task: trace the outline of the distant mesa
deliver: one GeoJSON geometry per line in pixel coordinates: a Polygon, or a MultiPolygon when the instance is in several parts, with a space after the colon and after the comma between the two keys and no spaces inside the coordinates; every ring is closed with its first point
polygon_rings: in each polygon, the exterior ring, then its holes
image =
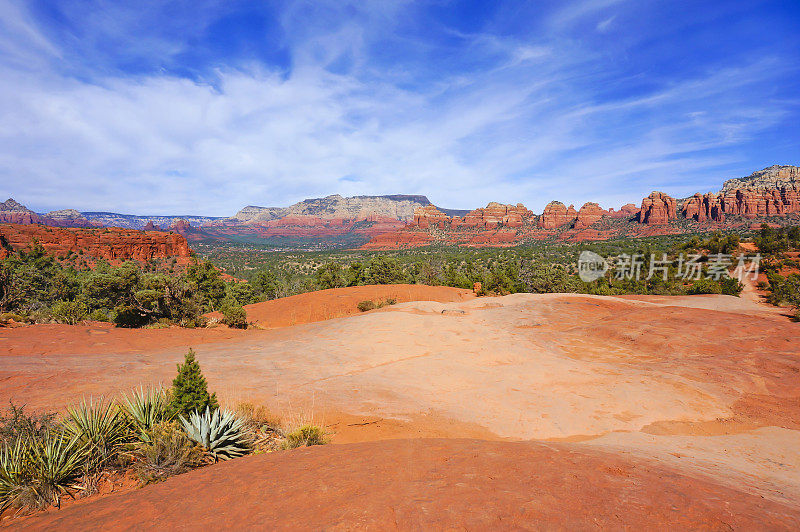
{"type": "Polygon", "coordinates": [[[586,202],[580,208],[557,201],[550,201],[539,216],[521,204],[488,203],[485,207],[469,210],[446,209],[432,204],[426,196],[401,194],[345,197],[337,194],[303,200],[287,207],[246,206],[232,217],[178,216],[143,216],[102,212],[80,212],[70,209],[38,214],[11,199],[0,204],[0,223],[38,224],[62,227],[117,227],[155,231],[165,227],[192,242],[207,240],[303,243],[310,242],[323,247],[363,247],[373,249],[425,246],[434,243],[470,246],[511,246],[527,241],[555,238],[572,241],[605,239],[621,236],[635,237],[751,226],[761,220],[776,222],[775,218],[800,221],[800,167],[774,165],[742,178],[726,180],[719,192],[698,193],[684,199],[677,199],[657,190],[641,200],[640,206],[630,203],[616,209],[605,209],[595,202],[586,202]]]}

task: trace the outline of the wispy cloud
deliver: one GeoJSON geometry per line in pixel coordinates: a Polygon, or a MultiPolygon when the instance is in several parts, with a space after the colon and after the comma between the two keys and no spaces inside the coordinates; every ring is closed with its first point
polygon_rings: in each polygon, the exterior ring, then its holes
{"type": "MultiPolygon", "coordinates": [[[[150,34],[142,28],[164,15],[134,11],[92,13],[78,45],[63,37],[19,4],[0,4],[0,195],[12,195],[38,209],[73,207],[85,210],[228,215],[247,204],[282,205],[308,197],[331,194],[421,193],[442,206],[469,208],[494,200],[523,203],[538,211],[552,198],[574,203],[593,200],[610,207],[636,200],[656,187],[678,195],[705,189],[742,168],[754,169],[741,147],[797,116],[775,82],[797,72],[797,64],[780,57],[739,57],[735,63],[646,79],[623,58],[608,59],[608,50],[583,41],[583,33],[551,29],[589,21],[601,32],[611,26],[624,2],[573,2],[542,17],[550,29],[541,35],[497,30],[497,20],[475,32],[436,21],[439,33],[421,30],[430,15],[404,2],[348,3],[296,2],[274,15],[289,62],[267,61],[250,52],[228,56],[209,52],[202,62],[182,59],[231,9],[203,9],[189,39],[162,30],[150,34]],[[120,59],[101,50],[108,31],[99,21],[116,18],[113,38],[122,43],[146,35],[120,59]],[[420,19],[410,28],[405,16],[420,19]]],[[[183,28],[180,17],[169,24],[183,28]]]]}

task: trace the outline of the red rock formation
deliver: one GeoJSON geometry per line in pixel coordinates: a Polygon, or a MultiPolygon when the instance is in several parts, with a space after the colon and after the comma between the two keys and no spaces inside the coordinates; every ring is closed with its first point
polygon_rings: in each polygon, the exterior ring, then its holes
{"type": "Polygon", "coordinates": [[[659,224],[666,224],[670,221],[676,219],[676,200],[673,198],[661,192],[652,192],[648,197],[643,199],[641,208],[639,214],[639,222],[650,225],[659,224]]]}
{"type": "Polygon", "coordinates": [[[457,217],[451,218],[451,228],[469,228],[480,229],[484,228],[488,229],[501,227],[519,228],[523,226],[525,221],[534,215],[523,204],[511,205],[505,205],[495,202],[490,202],[486,208],[481,208],[471,211],[462,218],[457,217]]]}
{"type": "Polygon", "coordinates": [[[160,231],[160,229],[158,226],[154,225],[152,221],[148,221],[148,223],[144,226],[142,230],[145,231],[160,231]]]}
{"type": "Polygon", "coordinates": [[[589,226],[600,220],[603,216],[608,214],[608,212],[602,209],[597,203],[591,202],[586,202],[580,209],[577,214],[577,218],[574,225],[574,229],[581,229],[589,226]]]}
{"type": "Polygon", "coordinates": [[[437,227],[441,227],[450,222],[451,218],[433,205],[429,205],[416,208],[414,212],[413,223],[421,229],[427,229],[431,226],[437,227]]]}
{"type": "Polygon", "coordinates": [[[722,212],[731,216],[741,216],[749,219],[766,216],[782,216],[800,212],[800,188],[790,184],[778,188],[756,189],[731,189],[719,195],[719,204],[722,212]]]}
{"type": "Polygon", "coordinates": [[[609,208],[608,215],[613,218],[622,219],[631,219],[638,216],[639,208],[634,204],[626,204],[621,207],[617,212],[613,208],[609,208]]]}
{"type": "Polygon", "coordinates": [[[682,213],[685,218],[701,222],[708,221],[723,222],[726,218],[722,207],[721,196],[713,193],[701,194],[698,193],[684,201],[682,209],[682,213]]]}
{"type": "Polygon", "coordinates": [[[545,229],[555,229],[567,225],[571,225],[577,217],[577,213],[572,205],[568,208],[562,203],[558,201],[551,201],[545,208],[543,214],[539,217],[538,227],[545,229]]]}
{"type": "Polygon", "coordinates": [[[5,202],[0,203],[0,223],[31,224],[36,224],[43,223],[41,216],[15,201],[12,197],[5,202]]]}
{"type": "Polygon", "coordinates": [[[188,257],[190,252],[186,239],[181,235],[170,233],[157,233],[115,228],[104,229],[58,228],[35,225],[5,224],[0,226],[0,236],[9,247],[0,249],[0,253],[4,258],[11,251],[27,249],[35,239],[50,253],[57,256],[64,256],[71,252],[83,252],[94,258],[109,260],[126,260],[131,259],[144,261],[156,258],[179,257],[188,257]]]}

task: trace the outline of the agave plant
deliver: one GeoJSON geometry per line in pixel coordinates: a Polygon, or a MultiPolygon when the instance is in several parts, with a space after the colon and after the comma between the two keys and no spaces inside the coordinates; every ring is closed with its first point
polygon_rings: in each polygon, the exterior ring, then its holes
{"type": "Polygon", "coordinates": [[[51,504],[58,506],[62,495],[69,493],[70,489],[77,487],[76,481],[81,473],[86,454],[86,447],[77,437],[67,438],[59,432],[49,431],[38,438],[18,438],[14,441],[5,443],[0,450],[0,512],[10,506],[21,508],[41,509],[51,504]]]}
{"type": "Polygon", "coordinates": [[[138,433],[140,439],[144,442],[150,442],[150,434],[153,428],[160,423],[171,421],[174,416],[170,411],[169,404],[169,397],[163,388],[148,388],[140,387],[132,391],[131,396],[123,395],[123,407],[132,425],[138,433]]]}
{"type": "Polygon", "coordinates": [[[191,414],[188,420],[180,416],[181,423],[189,438],[201,445],[217,460],[225,460],[247,454],[250,449],[250,435],[245,426],[243,420],[230,411],[219,409],[215,409],[212,413],[207,406],[202,415],[196,411],[191,414]]]}
{"type": "Polygon", "coordinates": [[[68,436],[75,437],[86,445],[88,456],[87,471],[95,471],[101,469],[117,457],[128,439],[129,433],[129,424],[123,411],[113,402],[106,403],[102,399],[96,403],[91,398],[87,404],[85,398],[80,404],[74,407],[68,408],[68,416],[64,424],[64,429],[68,436]]]}

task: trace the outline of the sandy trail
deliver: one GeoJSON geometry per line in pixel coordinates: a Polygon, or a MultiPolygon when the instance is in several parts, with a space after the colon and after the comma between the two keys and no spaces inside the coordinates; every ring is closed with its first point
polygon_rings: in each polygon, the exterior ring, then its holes
{"type": "MultiPolygon", "coordinates": [[[[567,294],[518,294],[501,298],[480,298],[455,303],[409,302],[355,316],[266,331],[252,331],[194,346],[211,386],[227,404],[246,399],[264,403],[279,411],[308,411],[335,428],[338,441],[423,436],[565,441],[588,452],[610,451],[619,456],[654,459],[669,469],[797,509],[800,493],[800,326],[750,300],[723,296],[661,297],[607,297],[567,294]]],[[[38,407],[58,408],[82,394],[117,393],[141,382],[169,382],[187,346],[115,351],[112,343],[101,350],[70,351],[70,346],[42,355],[17,352],[0,358],[0,401],[14,400],[38,407]]],[[[4,345],[11,346],[22,339],[7,338],[4,345]]]]}

